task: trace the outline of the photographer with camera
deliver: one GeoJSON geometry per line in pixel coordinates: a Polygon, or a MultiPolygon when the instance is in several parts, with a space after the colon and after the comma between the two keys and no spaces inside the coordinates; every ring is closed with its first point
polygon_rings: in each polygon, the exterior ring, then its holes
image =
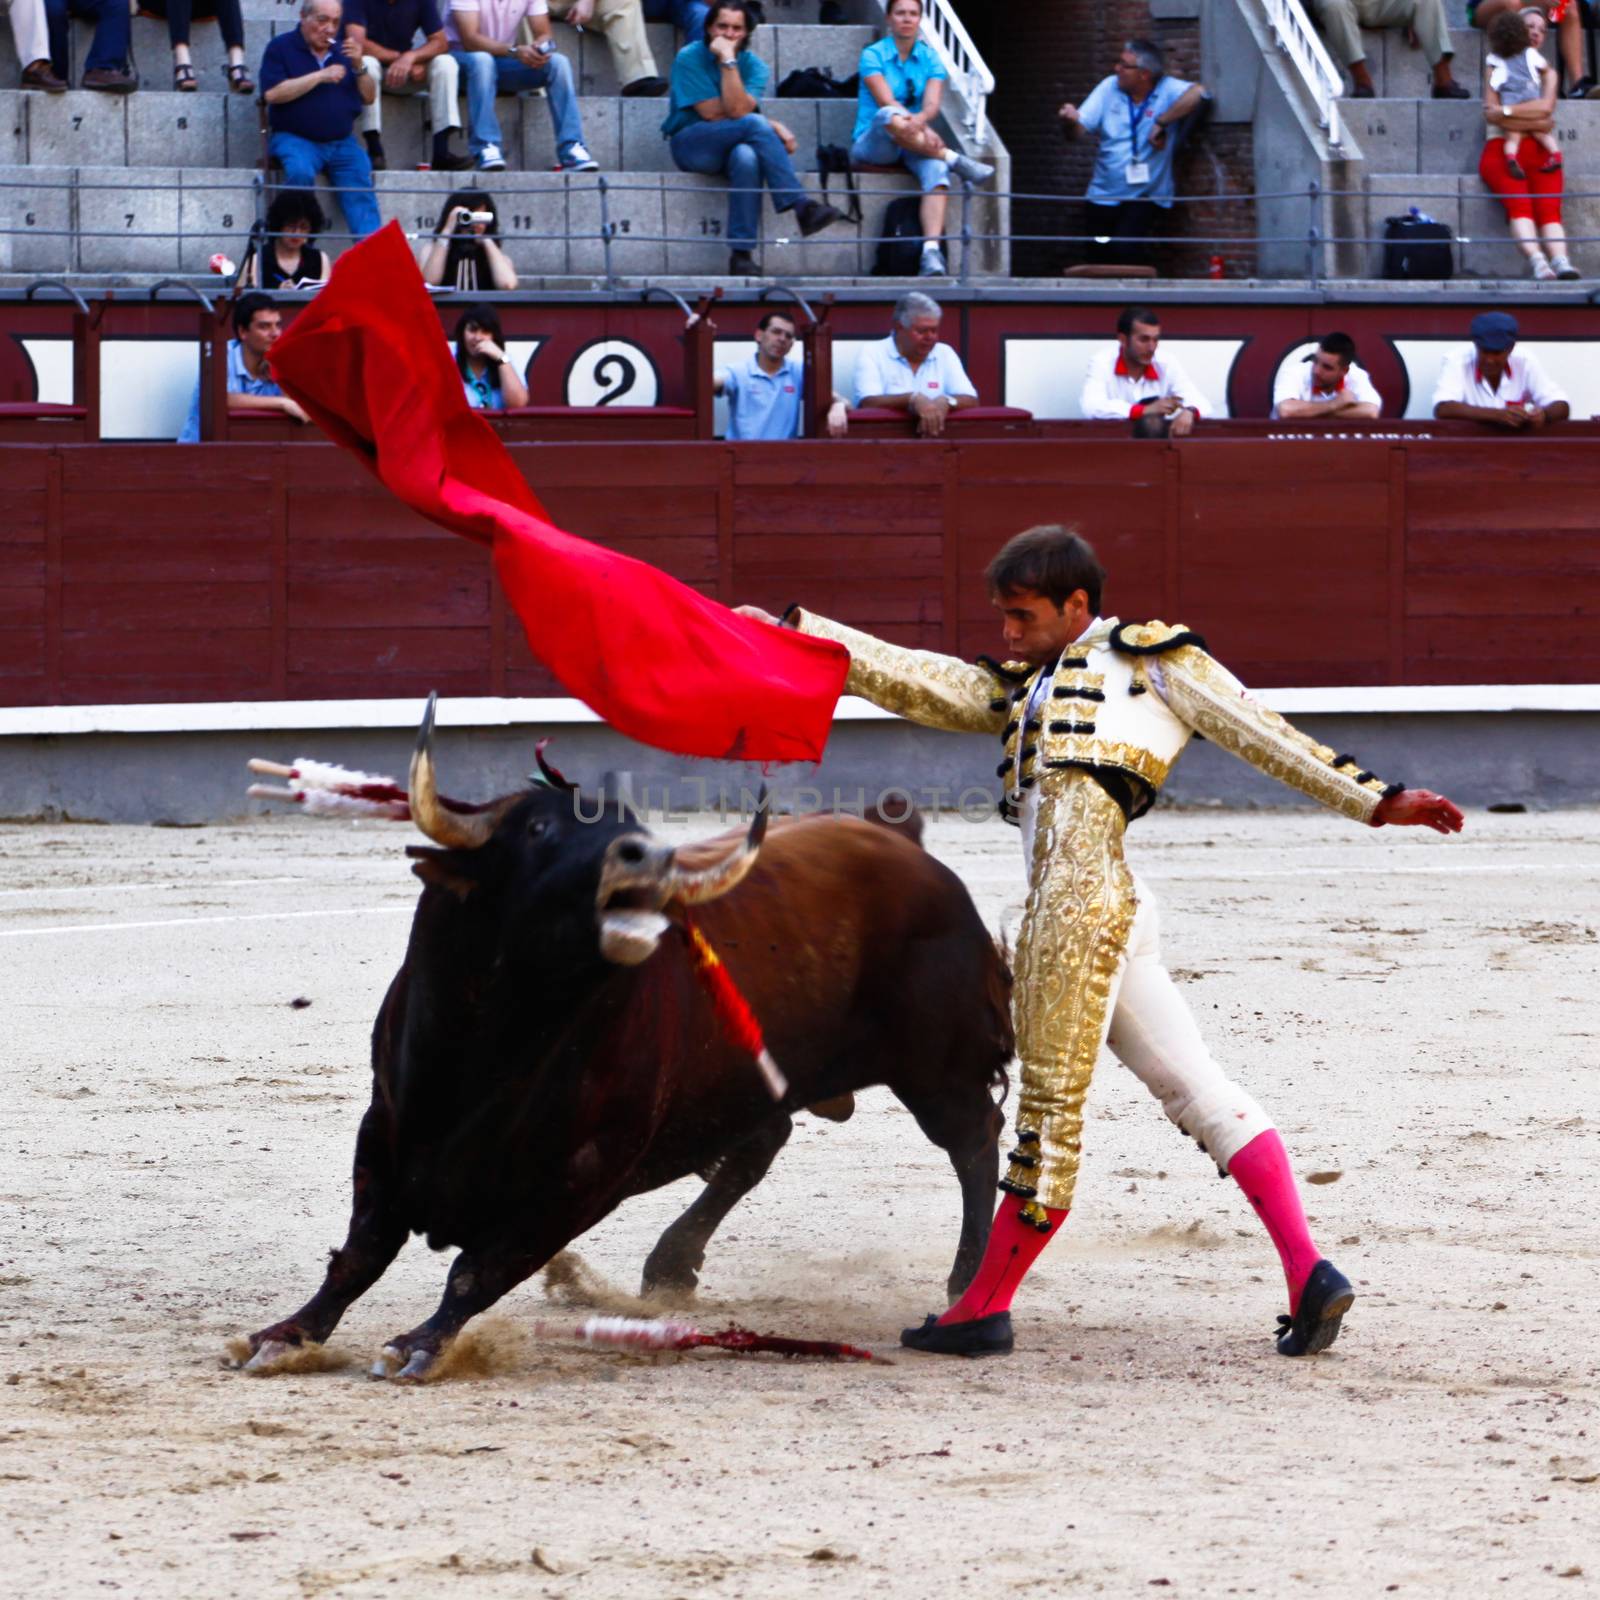
{"type": "Polygon", "coordinates": [[[515,290],[518,276],[498,239],[498,214],[493,198],[483,191],[467,189],[453,192],[448,198],[435,225],[435,234],[422,255],[421,270],[426,284],[467,291],[515,290]]]}

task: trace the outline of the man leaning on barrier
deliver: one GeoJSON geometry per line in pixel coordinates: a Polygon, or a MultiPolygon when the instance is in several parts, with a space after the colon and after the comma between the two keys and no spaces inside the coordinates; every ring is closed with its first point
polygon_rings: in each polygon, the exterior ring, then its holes
{"type": "MultiPolygon", "coordinates": [[[[229,343],[227,354],[227,387],[230,411],[276,411],[301,424],[309,422],[306,412],[285,394],[271,376],[267,355],[282,333],[281,314],[269,294],[258,292],[244,294],[235,305],[233,319],[237,337],[229,343]]],[[[186,422],[177,443],[200,443],[201,382],[197,379],[186,422]]]]}
{"type": "Polygon", "coordinates": [[[854,386],[857,407],[905,410],[915,419],[917,435],[927,438],[942,436],[950,411],[979,405],[978,395],[954,348],[939,341],[943,309],[925,293],[910,290],[897,301],[890,336],[862,348],[855,371],[854,386]]]}
{"type": "Polygon", "coordinates": [[[1535,355],[1515,350],[1519,331],[1515,317],[1503,312],[1486,312],[1475,316],[1470,326],[1471,344],[1451,351],[1444,357],[1434,395],[1433,415],[1440,420],[1468,420],[1511,431],[1533,431],[1568,420],[1570,406],[1565,392],[1552,381],[1535,355]]]}
{"type": "MultiPolygon", "coordinates": [[[[716,370],[713,392],[728,399],[728,440],[789,440],[803,435],[804,379],[802,364],[794,352],[796,325],[791,313],[771,309],[761,316],[755,334],[755,349],[744,363],[716,370]]],[[[844,398],[834,393],[826,419],[829,437],[843,437],[847,430],[847,407],[844,398]]]]}
{"type": "Polygon", "coordinates": [[[1357,347],[1349,335],[1337,331],[1323,336],[1317,348],[1299,363],[1283,368],[1275,385],[1273,415],[1277,419],[1304,421],[1329,420],[1343,421],[1373,419],[1381,414],[1381,398],[1364,368],[1356,363],[1357,347]]]}
{"type": "Polygon", "coordinates": [[[1182,367],[1168,355],[1156,360],[1161,338],[1159,313],[1146,307],[1129,307],[1118,315],[1116,345],[1101,348],[1091,360],[1080,397],[1080,411],[1087,421],[1131,420],[1138,437],[1182,437],[1190,434],[1199,416],[1212,414],[1210,403],[1182,367]]]}

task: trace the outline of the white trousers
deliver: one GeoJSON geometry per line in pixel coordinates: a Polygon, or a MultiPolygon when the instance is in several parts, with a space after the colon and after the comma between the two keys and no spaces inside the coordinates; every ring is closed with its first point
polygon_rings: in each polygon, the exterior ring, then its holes
{"type": "Polygon", "coordinates": [[[1138,903],[1127,954],[1114,995],[1107,1044],[1114,1056],[1133,1072],[1159,1102],[1171,1121],[1202,1145],[1218,1166],[1226,1170],[1235,1154],[1273,1123],[1251,1096],[1229,1080],[1213,1058],[1180,991],[1162,962],[1159,944],[1159,910],[1152,892],[1135,876],[1138,903]]]}
{"type": "Polygon", "coordinates": [[[50,57],[46,16],[43,0],[7,0],[9,16],[18,61],[24,68],[39,61],[48,61],[50,57]]]}
{"type": "MultiPolygon", "coordinates": [[[[429,97],[432,132],[438,133],[448,129],[459,129],[462,125],[458,107],[459,65],[448,52],[428,60],[426,91],[429,97]]],[[[423,86],[409,85],[399,91],[386,90],[383,80],[387,65],[370,56],[363,56],[363,72],[377,84],[379,92],[370,105],[363,108],[357,125],[360,133],[381,132],[382,94],[396,92],[407,95],[424,92],[423,86]]]]}

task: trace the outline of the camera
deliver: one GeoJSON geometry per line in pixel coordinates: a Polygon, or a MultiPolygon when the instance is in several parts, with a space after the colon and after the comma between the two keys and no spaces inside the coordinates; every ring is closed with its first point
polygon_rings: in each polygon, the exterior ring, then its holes
{"type": "Polygon", "coordinates": [[[462,222],[468,225],[488,225],[494,222],[494,213],[487,211],[467,211],[463,209],[458,213],[462,222]]]}

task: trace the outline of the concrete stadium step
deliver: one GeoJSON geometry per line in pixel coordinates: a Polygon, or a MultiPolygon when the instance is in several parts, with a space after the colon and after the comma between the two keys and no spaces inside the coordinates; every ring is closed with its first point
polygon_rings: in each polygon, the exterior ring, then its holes
{"type": "MultiPolygon", "coordinates": [[[[1367,173],[1476,173],[1486,131],[1480,101],[1388,100],[1341,100],[1341,114],[1361,150],[1367,173]]],[[[1600,102],[1560,102],[1556,127],[1570,184],[1574,173],[1600,175],[1600,102]]]]}

